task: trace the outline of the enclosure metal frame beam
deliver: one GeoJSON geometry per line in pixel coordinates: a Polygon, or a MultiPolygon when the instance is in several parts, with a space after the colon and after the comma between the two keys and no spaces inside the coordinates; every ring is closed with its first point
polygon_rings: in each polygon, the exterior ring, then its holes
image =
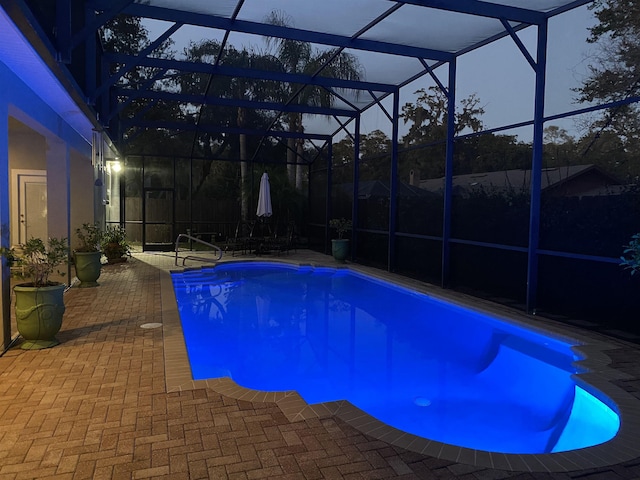
{"type": "Polygon", "coordinates": [[[548,19],[549,18],[566,12],[589,4],[593,2],[593,0],[575,0],[575,1],[559,7],[551,11],[546,13],[548,19]]]}
{"type": "Polygon", "coordinates": [[[96,31],[121,12],[122,8],[134,1],[132,0],[111,0],[107,3],[106,1],[100,8],[96,8],[95,2],[85,1],[85,19],[91,19],[85,23],[84,27],[73,35],[71,39],[71,49],[76,48],[81,42],[86,41],[90,38],[95,38],[96,31]],[[96,14],[96,10],[100,10],[101,14],[96,14]]]}
{"type": "Polygon", "coordinates": [[[202,95],[165,92],[149,90],[138,90],[127,88],[116,88],[114,94],[121,96],[134,97],[138,99],[160,99],[171,102],[190,103],[204,105],[250,108],[261,110],[304,113],[314,115],[323,115],[341,117],[348,117],[352,118],[358,115],[358,111],[330,107],[326,107],[298,104],[293,104],[285,105],[281,103],[241,99],[237,99],[207,96],[203,97],[202,95]]]}
{"type": "Polygon", "coordinates": [[[330,135],[283,131],[269,130],[270,131],[254,130],[245,128],[214,126],[183,122],[147,121],[134,121],[130,122],[123,122],[124,129],[136,127],[140,128],[163,129],[179,131],[201,131],[209,133],[244,134],[258,136],[266,136],[290,138],[302,138],[312,140],[330,141],[331,137],[330,135]]]}
{"type": "Polygon", "coordinates": [[[360,146],[361,124],[361,116],[359,115],[355,118],[354,133],[355,138],[354,145],[353,179],[353,183],[352,218],[352,229],[351,252],[351,257],[352,261],[355,261],[357,257],[357,250],[358,230],[359,218],[358,197],[359,187],[360,165],[360,146]]]}
{"type": "MultiPolygon", "coordinates": [[[[95,101],[97,97],[103,95],[111,87],[124,75],[130,71],[138,64],[137,59],[141,58],[145,58],[164,42],[180,28],[183,24],[175,23],[136,56],[130,56],[130,59],[120,68],[113,74],[107,77],[106,81],[103,81],[99,87],[93,92],[87,92],[90,99],[95,101]]],[[[103,56],[105,60],[109,57],[103,56]]]]}
{"type": "Polygon", "coordinates": [[[387,268],[389,272],[395,271],[396,265],[396,238],[395,233],[397,221],[397,204],[398,182],[398,149],[399,129],[400,93],[398,89],[393,96],[392,119],[393,117],[392,127],[391,150],[390,180],[389,193],[390,197],[389,208],[388,243],[387,268]]]}
{"type": "Polygon", "coordinates": [[[55,2],[56,28],[56,36],[57,60],[63,63],[70,63],[72,50],[71,43],[71,0],[59,0],[55,2]]]}
{"type": "Polygon", "coordinates": [[[534,10],[482,1],[472,0],[392,0],[400,3],[432,8],[440,10],[492,18],[503,18],[511,21],[515,21],[532,24],[539,24],[545,21],[545,13],[534,10]]]}
{"type": "MultiPolygon", "coordinates": [[[[504,5],[482,0],[391,0],[394,6],[361,30],[350,36],[296,28],[289,26],[237,19],[242,2],[238,3],[233,16],[212,15],[163,7],[125,0],[110,1],[104,0],[86,2],[87,10],[87,24],[70,38],[64,39],[61,48],[67,50],[75,48],[83,41],[87,42],[87,52],[95,51],[95,30],[120,13],[139,17],[166,21],[174,24],[164,35],[172,33],[184,24],[201,26],[224,31],[227,35],[231,32],[236,32],[294,40],[351,49],[416,58],[423,62],[427,59],[436,62],[431,69],[449,62],[456,57],[507,35],[514,37],[514,33],[527,26],[543,24],[549,18],[568,10],[587,4],[589,0],[576,0],[572,3],[546,12],[516,6],[504,5]],[[418,47],[379,40],[363,38],[364,33],[405,5],[428,8],[473,16],[496,19],[508,26],[506,31],[456,52],[418,47]]],[[[314,79],[294,78],[285,79],[258,75],[250,70],[232,69],[226,73],[235,76],[241,75],[253,78],[260,78],[323,86],[331,90],[332,85],[324,83],[326,78],[315,83],[314,79]]],[[[360,83],[343,83],[332,86],[339,88],[378,90],[384,93],[382,99],[398,88],[429,72],[429,68],[398,85],[371,86],[367,87],[360,83]]],[[[117,61],[126,65],[154,66],[148,62],[160,62],[167,59],[150,59],[141,54],[126,60],[119,57],[117,61]]],[[[103,83],[96,85],[87,71],[87,91],[90,99],[98,95],[108,86],[103,83]]],[[[171,68],[181,71],[191,71],[188,62],[175,62],[173,66],[155,65],[159,68],[171,68]]],[[[220,70],[214,71],[208,70],[208,74],[227,74],[220,70]]],[[[102,111],[102,118],[109,118],[110,112],[102,111]]],[[[359,110],[364,110],[373,106],[374,102],[359,110]]],[[[106,82],[112,83],[117,74],[106,82]]],[[[214,65],[216,69],[225,67],[214,65]]],[[[64,5],[70,0],[63,0],[64,5]]]]}
{"type": "MultiPolygon", "coordinates": [[[[387,42],[325,33],[277,25],[234,19],[236,20],[214,15],[210,15],[136,3],[132,3],[123,8],[123,13],[130,15],[172,22],[177,22],[229,31],[279,38],[352,49],[370,51],[417,58],[427,58],[444,61],[448,61],[453,57],[452,53],[439,50],[395,44],[387,42]]],[[[100,2],[101,5],[109,3],[100,2]]]]}
{"type": "Polygon", "coordinates": [[[329,140],[327,150],[327,179],[325,211],[325,253],[327,254],[332,251],[330,234],[330,221],[332,217],[332,198],[331,194],[332,186],[332,170],[333,154],[332,141],[329,140]]]}
{"type": "MultiPolygon", "coordinates": [[[[90,104],[89,97],[90,96],[89,92],[95,92],[98,82],[98,76],[97,69],[99,65],[97,55],[97,45],[96,34],[92,35],[88,35],[85,42],[85,63],[84,67],[85,77],[85,83],[83,90],[87,103],[90,104]]],[[[95,12],[89,8],[85,8],[85,24],[92,24],[95,20],[95,12]]]]}
{"type": "Polygon", "coordinates": [[[541,199],[541,185],[543,162],[544,104],[546,73],[546,55],[548,35],[548,26],[546,22],[538,26],[537,45],[537,59],[535,71],[535,86],[534,109],[532,166],[531,167],[531,186],[528,253],[527,258],[527,274],[526,309],[528,313],[535,314],[537,302],[538,272],[541,199]]]}
{"type": "Polygon", "coordinates": [[[270,71],[251,68],[243,68],[197,62],[191,62],[159,58],[146,57],[124,54],[106,54],[102,57],[108,62],[115,63],[128,63],[134,61],[138,66],[153,67],[161,69],[176,70],[183,72],[208,74],[235,77],[243,77],[264,80],[268,80],[308,85],[315,85],[330,88],[335,88],[359,90],[369,90],[387,92],[393,92],[397,87],[391,84],[343,79],[338,78],[270,71]]]}
{"type": "Polygon", "coordinates": [[[448,101],[447,108],[447,127],[445,167],[445,176],[443,206],[443,228],[442,237],[441,270],[441,284],[443,288],[448,288],[450,284],[450,257],[452,210],[453,182],[454,168],[453,164],[455,143],[454,144],[455,126],[455,112],[457,63],[454,61],[449,63],[448,88],[446,93],[448,101]]]}
{"type": "Polygon", "coordinates": [[[150,87],[166,73],[166,70],[161,70],[151,77],[142,84],[140,89],[135,90],[133,89],[124,89],[118,88],[114,89],[114,95],[117,99],[119,95],[128,97],[125,100],[119,101],[115,108],[111,111],[105,119],[105,122],[110,122],[114,119],[129,105],[138,98],[143,96],[144,93],[148,92],[150,87]],[[123,91],[121,95],[121,90],[123,91]]]}

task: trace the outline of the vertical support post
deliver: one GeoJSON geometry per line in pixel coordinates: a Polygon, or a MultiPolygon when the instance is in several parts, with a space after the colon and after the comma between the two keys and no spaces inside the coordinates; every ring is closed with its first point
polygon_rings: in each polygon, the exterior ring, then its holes
{"type": "Polygon", "coordinates": [[[56,48],[57,48],[60,61],[67,64],[71,62],[71,56],[72,52],[71,45],[71,0],[59,0],[55,2],[56,10],[56,33],[57,41],[56,48]]]}
{"type": "Polygon", "coordinates": [[[398,148],[399,128],[398,124],[399,120],[399,90],[396,90],[393,95],[392,128],[391,151],[390,182],[390,192],[388,236],[388,258],[387,267],[389,272],[395,271],[396,257],[395,247],[396,241],[395,229],[396,230],[398,178],[398,148]]]}
{"type": "MultiPolygon", "coordinates": [[[[307,210],[308,212],[312,212],[312,201],[311,196],[313,191],[314,191],[311,186],[313,181],[313,179],[314,173],[310,165],[309,170],[309,179],[307,183],[307,196],[306,194],[307,210]]],[[[300,222],[300,225],[302,225],[302,219],[298,218],[295,218],[296,222],[300,222]]],[[[285,163],[285,170],[286,168],[286,161],[285,163]]]]}
{"type": "Polygon", "coordinates": [[[353,227],[350,252],[351,250],[351,258],[353,262],[357,257],[357,228],[359,221],[358,209],[359,187],[359,180],[360,144],[360,138],[361,118],[359,114],[355,119],[355,130],[354,134],[355,138],[354,147],[353,182],[352,216],[352,223],[353,227]]]}
{"type": "Polygon", "coordinates": [[[104,142],[103,133],[94,129],[92,135],[92,160],[94,181],[93,196],[93,219],[96,221],[103,219],[105,192],[106,186],[104,185],[105,179],[104,171],[105,167],[104,142]]]}
{"type": "Polygon", "coordinates": [[[528,313],[535,314],[537,298],[538,270],[538,253],[540,226],[541,185],[542,171],[542,155],[544,119],[544,105],[547,39],[548,35],[548,25],[546,21],[538,26],[537,49],[537,59],[535,71],[535,89],[533,133],[533,149],[531,173],[531,185],[529,235],[526,308],[528,313]]]}
{"type": "MultiPolygon", "coordinates": [[[[107,118],[109,112],[109,108],[111,100],[110,98],[111,94],[111,88],[106,88],[100,96],[100,98],[96,98],[96,107],[100,115],[99,120],[103,118],[107,118]]],[[[109,81],[109,66],[107,62],[101,59],[100,62],[100,86],[107,85],[109,81]]],[[[101,90],[97,90],[98,93],[101,90]]]]}
{"type": "MultiPolygon", "coordinates": [[[[127,168],[127,158],[125,155],[122,159],[122,173],[120,176],[120,181],[118,182],[119,192],[119,223],[124,229],[127,226],[126,221],[127,219],[126,214],[126,192],[127,168]]],[[[193,186],[190,182],[190,188],[193,186]]]]}
{"type": "MultiPolygon", "coordinates": [[[[85,43],[85,86],[84,90],[88,99],[92,99],[95,95],[97,86],[96,71],[97,60],[96,62],[97,49],[96,34],[95,33],[87,35],[85,43]]],[[[85,7],[85,25],[88,25],[92,23],[95,17],[95,10],[89,5],[85,7]]]]}
{"type": "Polygon", "coordinates": [[[450,246],[452,211],[453,172],[454,168],[453,162],[454,150],[455,119],[456,65],[456,59],[449,62],[448,84],[447,97],[448,101],[447,108],[447,131],[445,161],[445,176],[443,206],[442,260],[442,272],[441,277],[442,287],[447,288],[450,282],[450,246]]]}
{"type": "MultiPolygon", "coordinates": [[[[194,225],[193,210],[194,201],[193,196],[193,181],[194,177],[193,156],[189,156],[189,172],[188,176],[189,180],[189,205],[188,203],[189,212],[188,216],[189,220],[189,227],[193,233],[196,229],[194,225]]],[[[231,231],[227,231],[227,225],[224,225],[224,231],[225,235],[224,236],[225,240],[232,235],[231,231]]],[[[220,228],[217,229],[220,230],[220,228]]]]}
{"type": "MultiPolygon", "coordinates": [[[[171,206],[172,211],[171,214],[172,221],[171,228],[171,233],[170,240],[174,242],[181,230],[177,228],[176,215],[176,190],[177,192],[176,183],[176,157],[172,155],[172,171],[173,179],[171,183],[173,187],[171,194],[172,199],[171,206]]],[[[212,243],[215,243],[215,233],[212,240],[212,243]]],[[[207,229],[210,231],[212,229],[207,229]]]]}
{"type": "MultiPolygon", "coordinates": [[[[8,107],[6,101],[6,97],[0,96],[0,247],[10,248],[10,212],[9,203],[10,199],[9,192],[9,163],[8,152],[9,148],[8,129],[8,107]]],[[[11,340],[11,319],[10,308],[11,304],[10,285],[10,268],[5,259],[0,256],[0,261],[1,283],[0,281],[1,293],[0,304],[2,307],[2,333],[3,351],[9,347],[11,340]]]]}
{"type": "MultiPolygon", "coordinates": [[[[249,196],[248,200],[252,206],[257,203],[254,196],[255,184],[255,172],[253,166],[253,162],[251,162],[250,174],[251,184],[249,188],[249,196]]],[[[249,211],[243,211],[245,210],[241,205],[241,210],[240,219],[249,221],[249,217],[253,217],[253,215],[249,215],[249,211]],[[247,216],[245,220],[245,215],[247,216]]],[[[245,191],[245,185],[241,185],[241,195],[248,195],[245,191]]],[[[249,203],[248,201],[243,203],[249,203]]]]}
{"type": "MultiPolygon", "coordinates": [[[[119,135],[118,129],[119,127],[118,115],[110,119],[105,115],[102,119],[102,124],[105,125],[113,136],[112,139],[117,138],[119,135]]],[[[114,91],[110,88],[108,98],[109,96],[109,108],[106,114],[117,111],[118,107],[118,98],[114,91]]]]}
{"type": "Polygon", "coordinates": [[[331,196],[332,186],[332,165],[333,157],[332,140],[328,142],[327,175],[326,200],[325,239],[325,253],[327,254],[331,252],[330,230],[329,222],[332,217],[332,200],[331,196]]]}
{"type": "Polygon", "coordinates": [[[146,211],[147,206],[146,205],[147,195],[145,187],[144,187],[146,179],[145,169],[146,159],[146,155],[141,156],[142,184],[142,227],[142,248],[143,252],[145,251],[147,242],[146,237],[146,233],[147,229],[146,226],[147,216],[146,211]]]}
{"type": "MultiPolygon", "coordinates": [[[[70,159],[71,153],[69,145],[62,139],[58,137],[48,137],[47,142],[46,158],[47,176],[47,231],[49,237],[64,237],[68,239],[70,249],[71,235],[71,213],[70,166],[70,159]]],[[[67,266],[67,278],[71,281],[71,262],[67,266]]]]}

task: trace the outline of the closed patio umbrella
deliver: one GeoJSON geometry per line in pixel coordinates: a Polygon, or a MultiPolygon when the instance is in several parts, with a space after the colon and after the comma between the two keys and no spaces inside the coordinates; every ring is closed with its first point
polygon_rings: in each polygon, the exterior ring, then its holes
{"type": "Polygon", "coordinates": [[[261,178],[259,194],[258,204],[256,213],[258,217],[270,217],[272,214],[272,209],[270,189],[268,173],[264,172],[261,178]]]}

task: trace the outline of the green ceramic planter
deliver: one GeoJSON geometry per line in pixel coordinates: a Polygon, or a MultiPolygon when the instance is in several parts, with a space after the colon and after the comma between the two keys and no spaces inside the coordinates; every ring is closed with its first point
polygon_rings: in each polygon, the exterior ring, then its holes
{"type": "Polygon", "coordinates": [[[39,287],[33,287],[21,285],[16,285],[14,289],[16,300],[15,308],[17,329],[20,334],[25,340],[21,346],[22,349],[40,349],[52,347],[59,344],[55,336],[60,330],[65,309],[63,296],[65,288],[64,283],[55,286],[39,287]]]}
{"type": "Polygon", "coordinates": [[[349,239],[332,239],[332,253],[335,260],[339,262],[344,263],[348,255],[349,249],[349,239]]]}
{"type": "Polygon", "coordinates": [[[94,287],[99,285],[97,281],[101,273],[101,262],[102,252],[98,251],[99,252],[75,252],[74,257],[75,268],[77,277],[80,281],[79,288],[94,287]]]}

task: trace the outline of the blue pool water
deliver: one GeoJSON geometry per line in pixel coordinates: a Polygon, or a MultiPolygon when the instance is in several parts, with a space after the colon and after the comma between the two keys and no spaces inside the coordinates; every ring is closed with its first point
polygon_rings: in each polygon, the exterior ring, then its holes
{"type": "Polygon", "coordinates": [[[602,443],[614,437],[620,425],[618,416],[611,408],[576,384],[571,375],[577,372],[571,344],[486,315],[344,269],[303,267],[265,262],[238,262],[172,274],[173,282],[194,380],[228,376],[243,387],[265,391],[295,390],[310,404],[345,399],[388,425],[419,436],[458,446],[504,453],[542,453],[572,450],[602,443]]]}

